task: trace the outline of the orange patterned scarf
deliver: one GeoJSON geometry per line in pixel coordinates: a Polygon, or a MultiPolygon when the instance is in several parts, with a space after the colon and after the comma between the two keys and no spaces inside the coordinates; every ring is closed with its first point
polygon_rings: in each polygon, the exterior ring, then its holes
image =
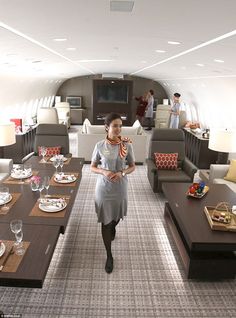
{"type": "Polygon", "coordinates": [[[126,157],[127,153],[127,147],[126,143],[132,143],[131,139],[127,138],[129,137],[124,137],[118,136],[119,140],[115,141],[108,138],[108,135],[106,138],[106,142],[112,145],[119,145],[119,154],[122,159],[126,157]]]}

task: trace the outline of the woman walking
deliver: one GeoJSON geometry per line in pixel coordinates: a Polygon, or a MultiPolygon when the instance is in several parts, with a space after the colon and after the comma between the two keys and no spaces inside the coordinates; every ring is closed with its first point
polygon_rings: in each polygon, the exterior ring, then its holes
{"type": "Polygon", "coordinates": [[[122,218],[127,215],[127,187],[128,183],[127,174],[132,173],[135,169],[135,163],[132,145],[130,139],[121,137],[122,120],[119,114],[111,113],[105,118],[105,130],[107,134],[106,138],[98,142],[95,146],[91,161],[91,170],[98,174],[95,192],[95,207],[99,223],[101,223],[102,237],[106,249],[107,257],[105,267],[106,273],[111,273],[113,269],[113,260],[111,248],[111,242],[114,240],[116,232],[116,226],[122,218]]]}

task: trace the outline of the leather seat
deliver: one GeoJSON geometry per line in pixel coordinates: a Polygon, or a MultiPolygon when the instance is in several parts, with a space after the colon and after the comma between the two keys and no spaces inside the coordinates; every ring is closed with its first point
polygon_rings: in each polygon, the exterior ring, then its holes
{"type": "Polygon", "coordinates": [[[149,152],[147,162],[147,171],[148,179],[152,188],[154,192],[162,192],[162,183],[167,182],[192,182],[194,175],[198,168],[185,156],[185,139],[184,132],[180,129],[154,129],[151,138],[149,148],[149,152]],[[155,152],[164,153],[178,153],[178,170],[158,170],[158,169],[155,163],[154,154],[155,152]]]}
{"type": "Polygon", "coordinates": [[[56,124],[40,124],[36,129],[35,141],[34,148],[34,152],[37,156],[38,152],[38,147],[40,146],[53,147],[57,146],[61,146],[61,154],[65,155],[69,153],[69,139],[68,130],[66,125],[56,124]]]}
{"type": "Polygon", "coordinates": [[[46,107],[42,107],[38,109],[37,116],[37,123],[40,124],[59,124],[58,114],[56,109],[54,108],[46,107]]]}

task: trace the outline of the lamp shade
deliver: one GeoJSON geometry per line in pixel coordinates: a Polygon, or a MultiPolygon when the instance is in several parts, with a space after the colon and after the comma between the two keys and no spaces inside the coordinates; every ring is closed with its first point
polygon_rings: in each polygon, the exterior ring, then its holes
{"type": "Polygon", "coordinates": [[[14,144],[16,142],[15,131],[15,124],[13,123],[0,123],[0,146],[5,146],[14,144]]]}
{"type": "Polygon", "coordinates": [[[210,132],[209,143],[208,147],[209,149],[221,152],[228,152],[226,153],[232,152],[236,152],[236,130],[229,131],[227,130],[211,130],[210,132]]]}

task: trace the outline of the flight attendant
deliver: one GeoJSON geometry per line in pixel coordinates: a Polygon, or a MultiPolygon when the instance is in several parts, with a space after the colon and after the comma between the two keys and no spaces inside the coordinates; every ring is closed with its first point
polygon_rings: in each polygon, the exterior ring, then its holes
{"type": "Polygon", "coordinates": [[[153,116],[154,97],[153,94],[154,96],[154,92],[151,88],[151,91],[150,89],[147,95],[147,103],[145,115],[145,118],[147,118],[148,124],[148,128],[144,129],[147,130],[151,130],[152,128],[151,129],[151,124],[153,116]]]}
{"type": "Polygon", "coordinates": [[[99,223],[101,223],[102,236],[107,255],[105,270],[107,273],[111,273],[113,269],[113,258],[111,248],[111,243],[115,237],[116,231],[115,227],[119,222],[127,213],[127,192],[128,180],[127,175],[131,173],[135,170],[135,160],[131,140],[121,136],[122,120],[119,114],[111,113],[105,118],[105,129],[107,133],[106,138],[98,142],[95,146],[91,161],[91,171],[97,173],[98,175],[95,192],[95,207],[99,223]]]}
{"type": "Polygon", "coordinates": [[[181,95],[179,93],[175,93],[173,96],[173,105],[170,110],[170,116],[171,114],[170,121],[170,127],[168,128],[173,128],[178,129],[179,125],[180,105],[181,107],[179,99],[181,95]]]}

